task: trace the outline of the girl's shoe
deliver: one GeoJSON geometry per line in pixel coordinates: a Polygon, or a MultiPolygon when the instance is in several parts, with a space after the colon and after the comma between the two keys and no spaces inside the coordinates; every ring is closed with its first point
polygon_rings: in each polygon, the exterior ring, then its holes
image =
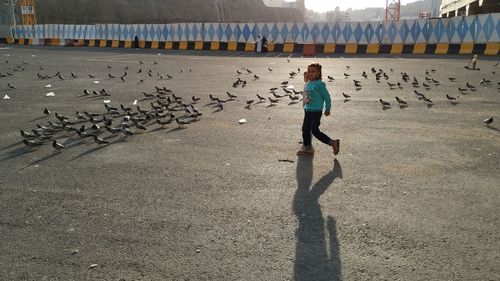
{"type": "Polygon", "coordinates": [[[307,148],[303,147],[296,153],[298,156],[303,155],[314,155],[314,149],[310,148],[307,148]]]}
{"type": "Polygon", "coordinates": [[[334,140],[332,140],[332,142],[333,154],[336,155],[339,153],[340,147],[340,140],[338,139],[334,140]]]}

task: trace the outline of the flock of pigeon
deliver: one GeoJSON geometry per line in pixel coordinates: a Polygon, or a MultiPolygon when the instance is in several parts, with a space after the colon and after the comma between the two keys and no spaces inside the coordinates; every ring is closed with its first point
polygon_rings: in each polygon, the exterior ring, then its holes
{"type": "MultiPolygon", "coordinates": [[[[48,119],[53,118],[45,124],[38,124],[29,130],[19,130],[25,145],[29,147],[38,147],[48,143],[57,151],[88,139],[94,141],[97,146],[110,145],[113,138],[122,141],[129,137],[146,131],[153,125],[157,125],[157,131],[174,122],[181,128],[189,124],[200,120],[202,113],[196,108],[196,104],[201,101],[201,97],[193,96],[188,99],[184,99],[165,87],[156,86],[152,92],[143,92],[141,101],[148,101],[148,106],[144,108],[137,104],[137,99],[131,106],[122,104],[113,108],[105,99],[103,109],[98,112],[90,112],[86,110],[79,110],[72,116],[65,116],[57,112],[52,113],[48,107],[42,112],[48,119]]],[[[425,80],[421,81],[405,72],[401,72],[399,81],[391,81],[391,76],[395,76],[392,68],[387,72],[381,69],[372,68],[368,71],[363,71],[360,78],[355,79],[348,73],[351,67],[346,65],[347,72],[343,74],[345,79],[352,79],[355,91],[362,90],[364,81],[373,76],[377,83],[382,85],[386,83],[389,90],[401,90],[405,87],[411,87],[416,98],[427,106],[432,107],[434,103],[424,91],[441,85],[441,82],[434,78],[435,69],[425,70],[425,80]]],[[[302,91],[295,90],[288,79],[269,89],[269,93],[263,94],[256,93],[256,99],[245,100],[245,108],[249,109],[258,104],[267,103],[267,107],[276,106],[280,101],[287,99],[289,105],[298,103],[303,99],[302,91]]],[[[237,80],[231,84],[234,89],[246,87],[248,82],[258,81],[260,77],[248,68],[241,68],[236,71],[237,80]]],[[[168,80],[174,79],[173,75],[156,73],[151,70],[143,73],[143,62],[139,61],[140,66],[135,74],[138,84],[144,83],[145,79],[168,80]]],[[[238,100],[238,96],[226,91],[224,98],[209,94],[209,105],[213,105],[217,112],[223,111],[227,103],[238,100]]],[[[55,79],[59,80],[74,79],[79,78],[78,74],[71,72],[67,78],[59,71],[52,75],[42,72],[46,69],[40,65],[36,79],[43,80],[55,79]]],[[[28,63],[23,61],[21,65],[10,65],[7,73],[0,73],[0,78],[7,78],[13,76],[15,72],[23,72],[28,63]]],[[[107,98],[111,96],[105,88],[98,91],[84,89],[80,95],[107,98]]],[[[107,79],[119,79],[124,82],[129,78],[129,67],[122,68],[123,74],[119,75],[108,73],[107,79]]],[[[457,86],[458,92],[464,94],[476,91],[477,86],[468,82],[463,86],[457,86]]],[[[395,95],[395,102],[402,108],[409,106],[408,102],[395,95]]],[[[379,101],[384,110],[391,108],[391,102],[380,97],[379,101]]],[[[300,68],[289,72],[289,79],[295,79],[298,75],[302,79],[300,68]]],[[[479,87],[487,87],[495,83],[483,78],[479,83],[479,87]]],[[[445,94],[448,101],[453,104],[458,104],[456,96],[445,94]]],[[[494,121],[492,116],[483,121],[488,126],[494,121]]],[[[351,95],[341,93],[346,102],[352,99],[351,95]]],[[[449,83],[458,83],[458,78],[448,77],[449,83]]],[[[7,83],[8,89],[15,90],[17,87],[11,83],[7,83]]],[[[336,82],[334,76],[327,76],[329,83],[336,82]]],[[[95,79],[97,75],[87,74],[90,79],[95,79]]],[[[114,67],[107,65],[107,70],[111,71],[114,67]]],[[[180,73],[193,71],[180,69],[180,73]]],[[[267,68],[269,73],[273,72],[273,68],[267,68]]],[[[498,90],[500,90],[500,82],[497,82],[498,90]]],[[[9,65],[8,59],[4,64],[9,65]]],[[[156,60],[153,65],[159,64],[156,60]]]]}

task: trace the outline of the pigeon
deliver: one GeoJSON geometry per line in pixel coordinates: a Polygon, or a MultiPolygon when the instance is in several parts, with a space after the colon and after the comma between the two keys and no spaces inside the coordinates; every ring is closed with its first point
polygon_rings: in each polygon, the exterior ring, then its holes
{"type": "Polygon", "coordinates": [[[463,88],[457,87],[459,88],[457,89],[461,92],[465,92],[469,90],[465,88],[463,88]]]}
{"type": "Polygon", "coordinates": [[[192,97],[192,101],[195,103],[201,100],[201,98],[193,96],[192,97]]]}
{"type": "Polygon", "coordinates": [[[183,127],[185,125],[189,124],[189,122],[185,120],[182,120],[178,118],[175,118],[175,120],[179,127],[183,127]]]}
{"type": "Polygon", "coordinates": [[[431,100],[428,98],[424,96],[422,97],[425,102],[429,104],[433,104],[432,100],[431,100]]]}
{"type": "Polygon", "coordinates": [[[499,62],[497,62],[497,63],[493,65],[495,67],[499,65],[499,62]]]}
{"type": "Polygon", "coordinates": [[[128,112],[133,110],[132,109],[131,107],[126,107],[122,104],[121,103],[120,107],[124,112],[128,112]]]}
{"type": "Polygon", "coordinates": [[[49,110],[46,108],[45,108],[43,112],[46,116],[47,116],[51,114],[49,110]]]}
{"type": "Polygon", "coordinates": [[[475,89],[476,87],[471,84],[468,82],[467,81],[466,86],[470,89],[475,89]]]}
{"type": "Polygon", "coordinates": [[[398,97],[397,96],[395,97],[396,101],[400,104],[399,105],[404,107],[408,106],[407,102],[406,102],[402,100],[398,97]]]}
{"type": "Polygon", "coordinates": [[[392,90],[396,85],[396,84],[388,82],[387,83],[392,90]]]}
{"type": "Polygon", "coordinates": [[[150,94],[145,92],[143,92],[143,94],[146,98],[150,98],[154,97],[154,94],[150,94]]]}
{"type": "Polygon", "coordinates": [[[458,79],[457,78],[451,77],[447,78],[450,80],[448,81],[454,82],[458,79]]]}
{"type": "Polygon", "coordinates": [[[254,79],[257,80],[260,78],[260,77],[254,74],[254,79]]]}
{"type": "Polygon", "coordinates": [[[351,99],[351,96],[344,93],[342,93],[343,97],[346,99],[351,99]]]}
{"type": "Polygon", "coordinates": [[[292,102],[295,102],[299,100],[301,98],[298,96],[294,96],[290,95],[288,96],[292,102]]]}
{"type": "Polygon", "coordinates": [[[238,70],[236,70],[237,74],[240,75],[243,73],[238,70]]]}
{"type": "Polygon", "coordinates": [[[109,73],[108,72],[108,76],[111,80],[112,79],[117,77],[113,75],[109,73]]]}
{"type": "Polygon", "coordinates": [[[87,75],[91,78],[95,78],[97,76],[90,74],[87,75]]]}
{"type": "Polygon", "coordinates": [[[479,84],[482,85],[487,85],[491,83],[491,81],[484,78],[483,78],[479,84]]]}
{"type": "Polygon", "coordinates": [[[129,129],[124,126],[121,130],[121,131],[125,136],[125,137],[134,135],[134,133],[129,130],[129,129]]]}
{"type": "Polygon", "coordinates": [[[54,148],[58,151],[59,151],[64,148],[65,148],[65,146],[59,143],[54,139],[52,143],[52,147],[54,148]]]}
{"type": "Polygon", "coordinates": [[[60,74],[58,74],[58,78],[61,80],[65,80],[65,78],[60,74]]]}
{"type": "Polygon", "coordinates": [[[39,146],[43,145],[43,142],[42,141],[34,140],[23,139],[23,143],[27,146],[32,147],[39,146]]]}
{"type": "Polygon", "coordinates": [[[268,71],[271,72],[274,70],[270,68],[269,69],[268,67],[268,71]]]}
{"type": "Polygon", "coordinates": [[[36,135],[33,135],[23,130],[20,130],[20,133],[23,138],[28,139],[32,139],[36,138],[36,135]]]}
{"type": "Polygon", "coordinates": [[[109,65],[107,65],[107,68],[109,69],[113,68],[109,65]]]}
{"type": "Polygon", "coordinates": [[[453,101],[457,100],[456,99],[455,97],[450,96],[447,94],[446,96],[448,100],[453,101]]]}
{"type": "Polygon", "coordinates": [[[327,77],[329,80],[329,82],[333,82],[335,80],[334,77],[330,76],[327,76],[327,77]]]}
{"type": "Polygon", "coordinates": [[[121,81],[125,82],[126,81],[124,77],[122,77],[124,76],[120,77],[121,81]]]}
{"type": "Polygon", "coordinates": [[[483,121],[483,123],[484,123],[488,126],[494,121],[493,116],[492,116],[488,118],[483,121]]]}
{"type": "Polygon", "coordinates": [[[230,94],[232,93],[227,92],[226,93],[230,99],[231,100],[233,100],[237,98],[237,96],[235,95],[230,94]]]}
{"type": "Polygon", "coordinates": [[[274,99],[270,97],[268,98],[271,104],[272,105],[273,105],[277,103],[278,103],[278,99],[274,99]]]}
{"type": "Polygon", "coordinates": [[[222,111],[224,109],[223,102],[219,100],[217,103],[216,108],[217,106],[217,111],[222,111]]]}
{"type": "Polygon", "coordinates": [[[17,89],[16,86],[13,85],[9,83],[6,85],[11,89],[17,89]]]}
{"type": "Polygon", "coordinates": [[[281,83],[281,86],[286,86],[290,83],[287,81],[285,81],[281,83]]]}
{"type": "Polygon", "coordinates": [[[78,77],[75,73],[71,72],[72,79],[73,78],[78,78],[78,77]]]}
{"type": "Polygon", "coordinates": [[[247,68],[246,70],[248,74],[253,73],[252,71],[247,68]]]}
{"type": "Polygon", "coordinates": [[[96,135],[94,135],[94,141],[99,145],[104,145],[102,144],[108,145],[109,143],[109,142],[104,140],[101,138],[100,138],[96,135]]]}
{"type": "Polygon", "coordinates": [[[156,120],[157,124],[161,126],[162,127],[171,123],[173,119],[171,118],[172,119],[164,120],[158,119],[156,120]]]}
{"type": "Polygon", "coordinates": [[[392,105],[390,103],[385,101],[381,99],[379,99],[379,102],[383,105],[384,109],[385,107],[389,107],[392,105]]]}
{"type": "Polygon", "coordinates": [[[263,97],[258,94],[255,95],[258,97],[258,98],[260,102],[262,102],[266,100],[267,99],[263,97]]]}
{"type": "Polygon", "coordinates": [[[253,100],[247,100],[246,102],[247,106],[249,106],[255,101],[253,100]]]}
{"type": "Polygon", "coordinates": [[[345,78],[348,78],[350,75],[351,74],[344,73],[345,78]]]}

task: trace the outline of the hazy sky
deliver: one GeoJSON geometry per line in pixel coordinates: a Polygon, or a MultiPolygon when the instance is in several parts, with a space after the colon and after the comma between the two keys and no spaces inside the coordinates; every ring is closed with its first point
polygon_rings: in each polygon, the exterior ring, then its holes
{"type": "MultiPolygon", "coordinates": [[[[341,10],[345,10],[349,8],[358,9],[362,9],[368,7],[385,7],[386,4],[386,0],[305,0],[306,8],[319,12],[325,12],[330,10],[334,10],[337,5],[341,10]]],[[[401,6],[408,3],[415,2],[418,0],[401,0],[401,6]]]]}

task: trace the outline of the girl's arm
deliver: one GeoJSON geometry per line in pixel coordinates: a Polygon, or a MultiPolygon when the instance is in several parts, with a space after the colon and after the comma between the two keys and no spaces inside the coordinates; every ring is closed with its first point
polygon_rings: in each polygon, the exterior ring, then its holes
{"type": "Polygon", "coordinates": [[[330,112],[331,108],[331,98],[329,93],[324,82],[321,82],[320,85],[319,89],[322,96],[325,102],[325,112],[330,112]]]}

